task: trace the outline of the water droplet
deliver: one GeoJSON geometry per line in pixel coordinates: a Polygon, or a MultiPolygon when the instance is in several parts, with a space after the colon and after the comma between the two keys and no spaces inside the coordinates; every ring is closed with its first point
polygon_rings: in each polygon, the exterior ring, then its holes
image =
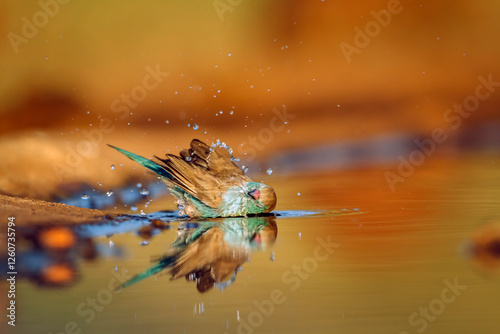
{"type": "Polygon", "coordinates": [[[112,170],[116,169],[115,168],[114,164],[113,166],[112,164],[110,168],[112,169],[110,170],[112,170]]]}
{"type": "Polygon", "coordinates": [[[186,156],[185,159],[185,161],[189,162],[193,159],[189,156],[186,156]]]}
{"type": "Polygon", "coordinates": [[[145,215],[145,213],[142,209],[140,213],[141,215],[145,215]]]}
{"type": "Polygon", "coordinates": [[[190,123],[187,123],[187,126],[190,127],[191,126],[190,123]]]}
{"type": "Polygon", "coordinates": [[[115,193],[111,190],[109,191],[105,194],[109,197],[113,195],[115,193]]]}
{"type": "Polygon", "coordinates": [[[233,115],[235,113],[232,111],[230,111],[230,115],[233,115]]]}
{"type": "Polygon", "coordinates": [[[88,200],[90,196],[87,194],[83,194],[81,197],[81,199],[87,200],[87,198],[88,200]]]}
{"type": "Polygon", "coordinates": [[[169,124],[169,121],[167,120],[164,122],[167,124],[169,124]]]}
{"type": "Polygon", "coordinates": [[[231,56],[231,53],[228,53],[228,56],[231,56]]]}
{"type": "Polygon", "coordinates": [[[300,241],[302,235],[300,231],[298,234],[299,238],[300,241]]]}
{"type": "Polygon", "coordinates": [[[198,124],[194,123],[196,124],[193,124],[193,130],[195,130],[199,129],[199,128],[198,124]]]}
{"type": "Polygon", "coordinates": [[[302,194],[299,192],[298,191],[297,196],[300,196],[302,194]]]}
{"type": "Polygon", "coordinates": [[[245,167],[244,164],[241,168],[244,174],[245,173],[246,174],[248,170],[248,167],[245,167]]]}
{"type": "Polygon", "coordinates": [[[133,211],[137,211],[138,207],[137,209],[137,206],[131,206],[130,210],[131,209],[133,211]]]}
{"type": "Polygon", "coordinates": [[[273,171],[270,167],[267,171],[267,174],[270,175],[271,175],[273,171]]]}
{"type": "Polygon", "coordinates": [[[146,240],[142,241],[139,243],[141,246],[146,246],[150,244],[150,242],[146,240]]]}
{"type": "Polygon", "coordinates": [[[145,189],[141,189],[143,190],[140,190],[140,194],[143,195],[148,195],[149,194],[149,190],[145,189]]]}
{"type": "Polygon", "coordinates": [[[109,247],[114,247],[114,242],[110,240],[109,243],[109,247]]]}
{"type": "Polygon", "coordinates": [[[272,251],[270,257],[270,259],[273,263],[275,259],[275,255],[274,251],[272,251]]]}
{"type": "Polygon", "coordinates": [[[118,272],[118,266],[115,266],[114,271],[117,272],[118,272]]]}
{"type": "Polygon", "coordinates": [[[141,188],[142,187],[142,183],[138,183],[136,184],[137,188],[141,188]]]}

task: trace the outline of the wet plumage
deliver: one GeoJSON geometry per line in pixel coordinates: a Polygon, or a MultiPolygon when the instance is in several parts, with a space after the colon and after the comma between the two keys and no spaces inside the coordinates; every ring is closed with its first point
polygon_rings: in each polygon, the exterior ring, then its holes
{"type": "Polygon", "coordinates": [[[270,187],[261,183],[253,182],[232,160],[232,155],[225,147],[209,146],[197,139],[193,139],[189,149],[182,150],[179,157],[168,153],[165,158],[155,157],[159,162],[152,161],[138,155],[110,145],[123,154],[158,174],[178,201],[181,210],[179,214],[186,214],[191,217],[222,217],[243,216],[250,214],[266,213],[272,211],[276,204],[276,196],[274,190],[270,187]]]}

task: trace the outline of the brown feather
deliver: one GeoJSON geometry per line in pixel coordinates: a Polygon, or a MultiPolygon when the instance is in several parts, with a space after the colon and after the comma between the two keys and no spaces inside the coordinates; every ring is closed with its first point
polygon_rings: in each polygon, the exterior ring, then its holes
{"type": "Polygon", "coordinates": [[[210,268],[214,276],[215,281],[219,282],[230,274],[234,272],[234,270],[248,259],[248,250],[243,247],[237,247],[231,246],[224,241],[224,233],[220,228],[216,227],[205,232],[202,236],[192,243],[187,246],[182,252],[180,256],[176,261],[171,271],[172,279],[176,279],[207,267],[210,268]]]}
{"type": "Polygon", "coordinates": [[[216,147],[212,149],[209,146],[197,139],[193,139],[190,145],[190,149],[183,149],[180,153],[180,157],[169,154],[166,155],[166,159],[155,157],[163,163],[162,167],[173,176],[173,180],[164,180],[167,184],[169,183],[180,188],[207,205],[214,208],[218,207],[222,201],[221,195],[231,186],[243,184],[251,181],[231,159],[232,157],[227,149],[220,147],[216,147]]]}

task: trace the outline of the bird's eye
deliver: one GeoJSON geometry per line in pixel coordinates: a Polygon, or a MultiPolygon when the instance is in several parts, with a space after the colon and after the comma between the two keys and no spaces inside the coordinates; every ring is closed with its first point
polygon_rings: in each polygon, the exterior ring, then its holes
{"type": "Polygon", "coordinates": [[[252,197],[255,200],[259,199],[260,195],[260,194],[259,190],[255,189],[253,190],[249,192],[248,191],[248,195],[252,197]]]}

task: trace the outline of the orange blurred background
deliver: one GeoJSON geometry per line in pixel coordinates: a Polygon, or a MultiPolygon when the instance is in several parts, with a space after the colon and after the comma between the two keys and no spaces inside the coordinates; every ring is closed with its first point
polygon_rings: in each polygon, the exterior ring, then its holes
{"type": "Polygon", "coordinates": [[[449,139],[437,151],[500,149],[500,92],[492,92],[453,132],[444,118],[446,111],[476,92],[480,76],[500,82],[500,44],[496,41],[500,31],[500,4],[490,1],[358,1],[354,3],[333,1],[260,1],[237,0],[193,1],[132,1],[90,2],[43,0],[39,1],[3,1],[0,5],[0,66],[0,143],[5,158],[0,166],[0,192],[49,199],[45,194],[79,187],[78,182],[95,184],[97,174],[110,186],[135,173],[129,166],[111,172],[109,165],[127,161],[104,146],[110,143],[148,157],[170,151],[176,153],[195,137],[208,142],[219,139],[233,147],[236,155],[264,171],[269,167],[286,169],[293,159],[300,160],[323,148],[330,160],[311,160],[310,166],[326,164],[323,168],[347,168],[364,163],[398,164],[397,155],[411,150],[413,138],[428,138],[436,127],[446,128],[449,139]],[[342,47],[349,45],[357,50],[347,56],[342,47]],[[354,153],[339,157],[345,147],[354,153]],[[85,141],[92,141],[92,149],[85,150],[85,141]]]}

